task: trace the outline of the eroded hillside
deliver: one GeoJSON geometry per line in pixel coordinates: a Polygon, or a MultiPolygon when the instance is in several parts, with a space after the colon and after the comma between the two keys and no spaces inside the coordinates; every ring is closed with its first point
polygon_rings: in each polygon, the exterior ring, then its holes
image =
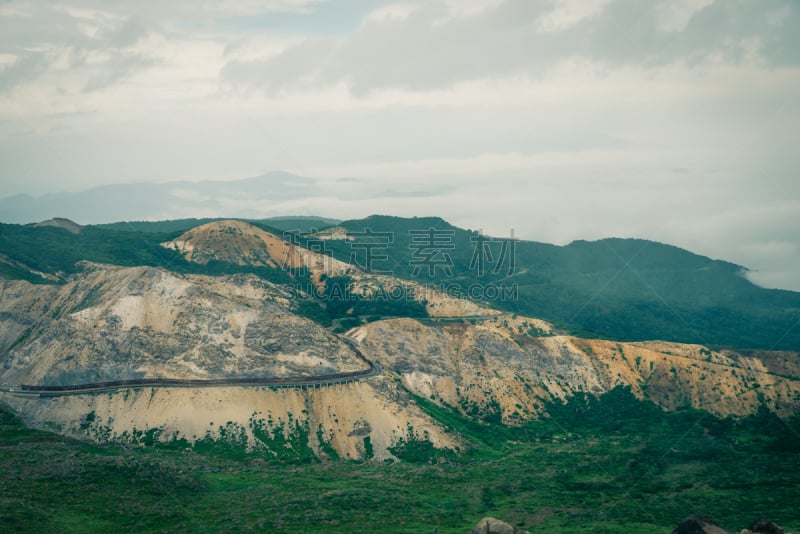
{"type": "Polygon", "coordinates": [[[398,375],[406,386],[417,394],[460,409],[465,414],[517,423],[539,416],[545,411],[546,404],[556,399],[564,400],[579,392],[599,395],[621,385],[629,387],[636,396],[649,399],[668,410],[691,407],[704,409],[719,416],[752,414],[763,404],[783,416],[797,412],[800,407],[800,360],[795,353],[766,352],[749,356],[730,351],[715,352],[703,346],[661,342],[621,343],[603,340],[590,340],[553,334],[550,325],[534,319],[503,315],[485,319],[453,323],[400,319],[370,323],[349,333],[361,340],[364,352],[383,365],[385,371],[398,375]]]}
{"type": "Polygon", "coordinates": [[[409,437],[409,428],[419,429],[439,447],[454,447],[458,442],[416,408],[400,386],[387,377],[371,377],[369,381],[325,387],[314,385],[312,377],[365,370],[366,364],[348,343],[314,322],[290,312],[290,295],[286,290],[249,274],[226,277],[180,276],[161,269],[117,267],[89,264],[65,286],[37,286],[24,282],[2,282],[2,355],[0,382],[18,392],[21,385],[37,386],[70,385],[139,378],[211,379],[245,377],[311,377],[308,388],[278,389],[263,387],[167,388],[122,389],[104,394],[80,394],[42,398],[11,393],[2,396],[33,425],[91,439],[136,440],[145,435],[157,435],[161,441],[235,439],[242,447],[275,447],[276,433],[298,441],[289,450],[307,449],[320,456],[391,458],[390,447],[409,437]]]}
{"type": "MultiPolygon", "coordinates": [[[[228,220],[209,223],[189,230],[177,238],[161,244],[166,248],[178,251],[189,261],[204,264],[215,261],[237,265],[260,266],[291,271],[306,269],[318,294],[325,295],[326,281],[332,277],[347,276],[353,296],[385,300],[409,300],[424,303],[427,314],[431,316],[444,316],[489,315],[497,312],[468,300],[452,297],[442,292],[408,280],[404,280],[390,276],[365,272],[357,266],[340,261],[327,254],[301,247],[273,234],[243,221],[228,220]]],[[[341,239],[341,234],[335,232],[331,234],[341,239]]]]}
{"type": "Polygon", "coordinates": [[[291,313],[285,305],[290,295],[284,290],[249,274],[228,277],[180,276],[161,269],[87,265],[83,273],[62,287],[34,286],[21,282],[4,282],[5,293],[19,298],[3,300],[6,316],[3,332],[19,332],[13,348],[3,360],[2,371],[5,382],[37,385],[55,385],[148,377],[205,378],[240,376],[281,376],[353,371],[365,366],[344,343],[314,322],[291,313]]]}
{"type": "MultiPolygon", "coordinates": [[[[720,416],[753,414],[763,405],[784,417],[800,409],[800,359],[796,353],[714,351],[704,346],[654,341],[621,343],[564,336],[544,320],[508,314],[433,290],[410,281],[367,272],[290,243],[244,222],[222,221],[201,226],[166,244],[193,262],[223,261],[229,264],[291,269],[301,267],[316,295],[307,294],[295,286],[276,284],[250,274],[215,276],[176,273],[157,267],[122,267],[85,262],[63,285],[36,285],[23,281],[0,282],[0,396],[31,424],[81,438],[149,443],[157,441],[207,447],[236,446],[283,458],[395,458],[399,447],[423,440],[438,448],[460,448],[466,443],[414,402],[415,395],[484,422],[518,424],[547,415],[547,407],[579,394],[600,395],[620,385],[670,411],[693,406],[720,416]],[[396,293],[424,308],[428,318],[393,318],[392,308],[342,335],[299,314],[299,300],[321,309],[333,306],[327,285],[339,281],[359,299],[376,300],[396,293]],[[166,387],[162,384],[104,390],[101,394],[69,390],[66,395],[19,392],[22,386],[65,386],[134,379],[226,380],[235,378],[276,379],[271,385],[166,387]],[[335,383],[322,378],[355,372],[351,383],[335,383]],[[288,379],[303,377],[302,388],[288,379]]],[[[350,301],[344,301],[344,316],[353,313],[350,301]]]]}
{"type": "Polygon", "coordinates": [[[352,266],[323,254],[319,254],[291,243],[271,233],[245,222],[236,220],[226,220],[208,223],[189,230],[176,239],[163,243],[163,247],[181,252],[188,261],[204,264],[214,261],[240,265],[263,266],[284,269],[306,268],[314,272],[324,272],[329,275],[344,274],[355,270],[352,266]]]}

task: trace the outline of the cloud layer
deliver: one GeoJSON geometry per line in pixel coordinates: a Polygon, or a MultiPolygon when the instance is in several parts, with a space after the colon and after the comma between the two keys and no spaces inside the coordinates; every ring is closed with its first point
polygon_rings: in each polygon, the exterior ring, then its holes
{"type": "Polygon", "coordinates": [[[281,168],[316,178],[317,194],[251,205],[244,200],[216,206],[210,215],[315,213],[344,219],[379,212],[403,215],[440,215],[462,226],[558,243],[616,235],[660,240],[749,266],[759,284],[800,290],[800,187],[796,129],[800,118],[800,7],[792,0],[451,0],[406,2],[295,0],[216,2],[125,2],[79,0],[63,3],[3,1],[0,10],[0,195],[74,190],[110,183],[230,180],[281,168]]]}

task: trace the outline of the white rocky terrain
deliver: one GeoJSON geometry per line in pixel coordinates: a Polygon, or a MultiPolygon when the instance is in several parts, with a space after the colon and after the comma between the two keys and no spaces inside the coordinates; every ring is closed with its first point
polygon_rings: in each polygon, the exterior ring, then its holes
{"type": "MultiPolygon", "coordinates": [[[[312,321],[289,312],[286,291],[249,274],[228,277],[180,276],[161,269],[142,267],[130,268],[85,264],[83,272],[63,286],[42,286],[20,281],[0,281],[0,327],[3,356],[0,365],[0,383],[18,390],[20,385],[70,385],[140,378],[212,379],[246,377],[308,377],[364,370],[368,366],[343,340],[312,321]]],[[[389,457],[388,447],[407,436],[409,425],[426,432],[440,446],[455,446],[455,438],[446,436],[414,406],[392,380],[374,376],[367,381],[332,386],[273,390],[267,387],[144,388],[43,398],[5,393],[2,398],[34,426],[55,429],[68,434],[99,439],[123,439],[154,429],[166,440],[185,438],[190,441],[218,434],[227,424],[242,429],[254,444],[252,421],[264,418],[278,426],[293,419],[314,430],[309,434],[310,446],[323,455],[318,442],[324,438],[342,456],[359,457],[365,454],[364,437],[369,437],[375,458],[389,457]]]]}
{"type": "Polygon", "coordinates": [[[241,275],[223,278],[177,275],[165,270],[146,267],[125,268],[87,264],[82,273],[63,286],[34,286],[20,282],[4,282],[3,310],[10,325],[2,327],[4,332],[17,332],[26,325],[24,343],[18,343],[0,365],[5,382],[37,385],[56,385],[151,377],[174,378],[207,378],[245,376],[276,376],[309,375],[353,371],[365,367],[346,344],[314,322],[292,314],[283,304],[289,295],[283,290],[252,275],[241,275]]]}
{"type": "MultiPolygon", "coordinates": [[[[166,248],[179,251],[188,261],[205,264],[213,260],[236,264],[287,269],[306,268],[321,292],[324,291],[325,281],[328,277],[345,275],[352,279],[354,294],[369,297],[379,293],[387,298],[397,295],[426,303],[426,311],[431,316],[468,316],[491,315],[497,312],[467,300],[455,298],[417,283],[388,276],[365,273],[356,266],[342,262],[330,256],[292,244],[277,236],[243,221],[227,220],[209,223],[192,229],[172,240],[161,244],[166,248]]],[[[331,234],[338,239],[346,239],[346,234],[341,227],[331,234]]]]}
{"type": "Polygon", "coordinates": [[[21,281],[0,281],[0,398],[32,425],[82,438],[141,442],[143,436],[168,442],[227,440],[277,454],[304,446],[320,457],[393,458],[392,448],[410,438],[427,439],[437,447],[460,448],[464,443],[429,416],[415,403],[415,395],[473,416],[515,424],[546,415],[547,404],[581,392],[597,396],[621,385],[669,410],[690,406],[721,415],[747,415],[764,405],[784,416],[800,410],[800,370],[796,353],[713,351],[698,345],[658,342],[621,343],[564,336],[543,320],[504,314],[391,277],[371,275],[298,247],[245,223],[223,221],[202,226],[164,245],[183,251],[191,261],[223,260],[229,263],[270,267],[287,251],[323,285],[327,276],[346,273],[363,296],[401,286],[425,300],[431,319],[390,318],[359,326],[344,337],[296,313],[297,295],[286,286],[276,285],[251,274],[223,276],[180,275],[161,268],[112,266],[87,263],[63,285],[36,285],[21,281]],[[160,379],[198,380],[269,379],[288,381],[298,376],[307,380],[299,387],[218,384],[213,387],[177,387],[160,384],[92,392],[70,391],[66,394],[20,392],[21,386],[66,386],[123,380],[160,379]],[[344,373],[359,374],[349,383],[335,383],[321,378],[344,373]]]}
{"type": "Polygon", "coordinates": [[[189,230],[179,237],[161,244],[166,248],[178,251],[189,261],[204,264],[214,261],[222,261],[234,264],[288,269],[304,267],[315,273],[325,273],[330,276],[350,273],[357,270],[352,266],[326,255],[317,253],[286,241],[280,237],[243,221],[233,220],[226,220],[208,223],[189,230]]]}
{"type": "Polygon", "coordinates": [[[636,397],[649,399],[669,410],[691,406],[722,416],[753,414],[762,404],[781,415],[787,416],[800,410],[800,367],[796,353],[767,352],[745,355],[731,351],[712,351],[703,346],[655,341],[630,343],[583,339],[555,334],[551,326],[543,321],[504,314],[484,319],[453,323],[398,319],[369,323],[349,333],[360,340],[363,352],[382,364],[384,371],[399,376],[408,389],[425,398],[432,397],[469,415],[492,414],[508,423],[519,423],[544,414],[546,404],[556,399],[564,400],[579,392],[599,395],[619,386],[629,387],[636,397]]]}

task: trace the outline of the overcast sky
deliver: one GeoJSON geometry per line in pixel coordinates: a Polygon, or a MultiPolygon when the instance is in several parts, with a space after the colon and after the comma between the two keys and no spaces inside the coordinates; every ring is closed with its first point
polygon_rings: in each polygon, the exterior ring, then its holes
{"type": "MultiPolygon", "coordinates": [[[[650,238],[757,269],[753,279],[765,286],[800,289],[800,4],[795,0],[463,0],[388,2],[361,0],[240,0],[228,2],[178,0],[25,2],[0,0],[0,196],[79,190],[111,183],[230,180],[281,169],[316,179],[319,195],[264,205],[263,215],[310,213],[347,219],[375,213],[441,216],[460,226],[535,240],[558,243],[611,236],[650,238]]],[[[237,206],[229,205],[221,216],[237,216],[237,206]]]]}

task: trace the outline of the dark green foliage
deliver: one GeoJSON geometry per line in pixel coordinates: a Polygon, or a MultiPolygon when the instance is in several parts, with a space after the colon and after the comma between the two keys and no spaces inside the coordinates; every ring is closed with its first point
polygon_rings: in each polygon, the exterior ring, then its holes
{"type": "Polygon", "coordinates": [[[319,425],[317,431],[317,439],[320,448],[322,452],[330,460],[334,461],[338,461],[340,457],[337,451],[331,444],[328,437],[326,437],[321,425],[319,425]]]}
{"type": "Polygon", "coordinates": [[[650,422],[665,418],[673,417],[673,415],[664,413],[660,408],[651,402],[637,400],[628,387],[618,386],[599,398],[583,393],[578,393],[567,402],[562,404],[557,402],[551,403],[546,406],[547,413],[555,421],[571,421],[577,426],[604,432],[612,432],[625,430],[634,431],[648,430],[650,422]]]}
{"type": "Polygon", "coordinates": [[[291,232],[295,231],[304,233],[313,232],[334,226],[340,222],[340,220],[320,217],[286,216],[281,217],[276,217],[254,220],[245,220],[257,226],[263,226],[275,229],[284,232],[291,232]]]}
{"type": "MultiPolygon", "coordinates": [[[[747,281],[740,266],[696,255],[676,247],[639,239],[605,239],[593,242],[577,241],[563,247],[528,241],[516,242],[515,272],[509,276],[505,265],[496,273],[490,264],[482,275],[471,265],[477,233],[457,228],[438,218],[408,218],[373,216],[365,219],[345,222],[340,225],[352,232],[393,232],[394,240],[383,253],[390,257],[373,268],[392,272],[397,276],[435,285],[468,296],[470,288],[492,285],[517,286],[518,298],[487,298],[487,303],[498,308],[548,320],[576,335],[623,340],[660,339],[729,347],[800,350],[800,330],[796,324],[800,308],[800,293],[760,288],[747,281]],[[453,261],[453,277],[449,276],[440,268],[431,277],[425,268],[414,277],[413,249],[409,231],[428,228],[453,232],[453,249],[447,251],[453,261]]],[[[348,261],[353,251],[349,242],[331,241],[329,247],[337,258],[348,261]]],[[[497,258],[499,243],[492,251],[497,258]]]]}
{"type": "Polygon", "coordinates": [[[378,298],[361,298],[355,304],[353,310],[353,314],[367,318],[371,315],[373,320],[377,317],[403,317],[424,318],[428,317],[426,306],[427,302],[407,299],[394,300],[378,298]]]}
{"type": "Polygon", "coordinates": [[[89,290],[81,301],[70,310],[70,313],[74,313],[91,307],[99,303],[102,296],[102,292],[99,287],[95,286],[89,290]]]}
{"type": "Polygon", "coordinates": [[[297,314],[312,320],[324,326],[330,326],[331,322],[331,318],[330,316],[320,303],[314,300],[298,298],[293,301],[293,307],[292,311],[297,314]]]}
{"type": "MultiPolygon", "coordinates": [[[[403,278],[409,278],[415,266],[409,264],[413,250],[411,248],[412,238],[408,230],[426,230],[431,227],[437,230],[455,231],[454,243],[457,247],[449,252],[459,275],[462,276],[467,270],[471,254],[469,235],[463,230],[457,229],[438,217],[424,217],[407,219],[398,217],[382,216],[372,216],[365,219],[345,222],[340,224],[350,232],[363,232],[368,230],[374,232],[388,232],[392,234],[392,242],[387,244],[387,248],[378,248],[374,250],[374,256],[389,256],[384,260],[375,260],[372,265],[366,265],[365,252],[353,248],[350,242],[338,241],[328,241],[327,246],[337,258],[348,261],[352,258],[363,267],[368,267],[374,271],[391,272],[403,278]]],[[[426,268],[422,269],[420,281],[440,281],[443,274],[442,267],[435,269],[434,276],[429,276],[426,268]]],[[[373,242],[380,241],[362,238],[373,242]]]]}
{"type": "Polygon", "coordinates": [[[96,419],[96,415],[94,411],[90,411],[83,419],[83,421],[81,424],[81,429],[85,430],[86,429],[90,427],[95,420],[96,419]]]}
{"type": "MultiPolygon", "coordinates": [[[[216,221],[227,220],[223,218],[205,218],[199,219],[192,218],[186,219],[163,221],[128,221],[94,225],[98,228],[132,232],[159,233],[181,233],[201,225],[216,221]]],[[[296,230],[302,232],[308,232],[335,225],[339,220],[317,217],[275,217],[273,218],[251,220],[243,219],[247,222],[262,227],[267,227],[279,232],[296,230]]]]}
{"type": "Polygon", "coordinates": [[[201,439],[195,442],[193,448],[198,454],[213,456],[235,460],[243,460],[248,457],[247,442],[247,437],[245,429],[232,421],[218,427],[218,436],[213,435],[211,431],[207,431],[205,436],[201,439]]]}
{"type": "Polygon", "coordinates": [[[448,449],[439,449],[433,446],[426,431],[421,438],[416,434],[413,427],[410,424],[407,429],[407,434],[396,442],[389,450],[394,456],[403,461],[417,464],[434,463],[441,460],[456,459],[456,453],[448,449]]]}
{"type": "Polygon", "coordinates": [[[362,324],[361,318],[353,317],[345,317],[336,321],[336,325],[333,329],[333,333],[343,333],[362,324]]]}
{"type": "Polygon", "coordinates": [[[325,289],[322,300],[329,316],[335,318],[347,316],[348,309],[352,308],[357,298],[351,291],[351,279],[346,276],[328,277],[325,281],[325,289]]]}
{"type": "Polygon", "coordinates": [[[21,266],[7,263],[0,258],[0,279],[26,280],[26,281],[37,284],[51,284],[56,283],[41,276],[21,266]]]}
{"type": "Polygon", "coordinates": [[[161,234],[145,234],[107,230],[87,226],[77,235],[60,228],[52,227],[40,227],[0,224],[0,252],[13,259],[37,271],[54,274],[70,274],[78,271],[77,262],[83,260],[127,266],[142,265],[176,268],[186,263],[177,252],[166,249],[159,244],[172,236],[161,234]]]}
{"type": "Polygon", "coordinates": [[[187,219],[183,219],[163,221],[124,221],[104,224],[92,225],[92,227],[109,230],[139,233],[181,233],[205,224],[224,219],[214,218],[191,218],[187,219]]]}
{"type": "Polygon", "coordinates": [[[477,418],[467,417],[451,406],[441,405],[407,391],[407,393],[419,407],[439,422],[449,431],[461,435],[474,445],[485,446],[491,449],[502,448],[505,443],[512,439],[511,428],[501,425],[491,425],[479,421],[480,413],[476,412],[477,418]]]}
{"type": "Polygon", "coordinates": [[[368,460],[374,458],[374,450],[372,445],[370,436],[364,436],[363,440],[364,458],[368,460]]]}
{"type": "MultiPolygon", "coordinates": [[[[178,252],[162,247],[161,243],[175,237],[180,233],[164,233],[115,230],[97,227],[86,227],[77,235],[60,228],[0,224],[0,253],[35,270],[64,277],[79,270],[78,262],[83,260],[125,266],[159,266],[175,272],[214,275],[251,273],[275,283],[293,283],[294,279],[282,270],[263,267],[243,266],[213,260],[206,265],[186,261],[178,252]]],[[[35,282],[48,282],[26,271],[17,269],[13,272],[0,272],[12,278],[20,278],[35,282]]],[[[88,307],[92,301],[88,301],[77,308],[88,307]]]]}
{"type": "Polygon", "coordinates": [[[300,421],[295,420],[290,414],[287,421],[273,421],[270,414],[266,420],[258,417],[255,413],[250,420],[249,426],[257,442],[256,448],[252,452],[269,460],[273,460],[285,463],[305,463],[318,460],[309,445],[309,424],[307,420],[300,421]]]}
{"type": "Polygon", "coordinates": [[[364,297],[354,292],[352,279],[347,276],[336,276],[325,279],[325,291],[321,299],[329,316],[333,319],[359,317],[369,318],[386,317],[408,317],[423,318],[427,317],[426,302],[415,300],[405,295],[395,298],[390,293],[378,291],[368,297],[364,297]]]}
{"type": "MultiPolygon", "coordinates": [[[[218,436],[209,430],[204,437],[194,443],[193,450],[202,455],[240,461],[257,459],[284,464],[301,464],[319,461],[309,445],[309,429],[307,420],[299,421],[290,416],[287,421],[280,420],[274,421],[270,415],[265,419],[256,413],[251,416],[248,425],[256,443],[249,443],[246,429],[235,423],[229,422],[217,428],[218,436]]],[[[169,446],[169,444],[144,442],[140,440],[145,445],[169,446]]],[[[182,446],[184,440],[179,440],[182,446]]]]}
{"type": "MultiPolygon", "coordinates": [[[[227,531],[268,530],[318,532],[466,532],[484,515],[496,516],[533,532],[669,532],[689,514],[700,511],[710,514],[726,529],[737,530],[759,517],[768,517],[789,531],[800,529],[796,508],[800,478],[800,451],[773,446],[797,436],[800,420],[781,421],[764,412],[738,421],[717,419],[701,411],[667,413],[618,389],[599,399],[584,397],[548,407],[551,417],[517,429],[478,422],[418,397],[416,404],[467,439],[469,450],[454,454],[434,450],[424,438],[412,432],[393,449],[403,463],[309,462],[264,462],[265,455],[233,455],[225,444],[202,454],[177,448],[92,446],[49,433],[30,430],[8,411],[0,408],[0,523],[5,531],[227,531]]],[[[237,444],[242,430],[225,426],[230,445],[237,444]]]]}
{"type": "MultiPolygon", "coordinates": [[[[743,277],[740,266],[699,256],[672,246],[637,239],[606,239],[594,242],[578,241],[563,247],[533,242],[516,242],[515,272],[501,269],[496,272],[490,264],[482,275],[471,265],[477,233],[453,227],[441,219],[374,216],[363,220],[342,223],[350,232],[393,232],[394,240],[376,254],[389,256],[371,266],[374,271],[390,271],[401,277],[435,285],[457,296],[469,296],[472,288],[514,289],[506,295],[481,291],[471,294],[500,309],[546,319],[576,335],[624,340],[662,339],[725,347],[800,350],[800,330],[796,323],[800,307],[800,293],[759,288],[743,277]],[[409,231],[429,228],[451,232],[453,249],[447,251],[453,263],[452,277],[439,267],[431,274],[424,268],[414,276],[413,247],[409,231]]],[[[217,275],[250,272],[274,282],[302,286],[307,283],[300,272],[293,278],[279,269],[245,267],[217,262],[202,266],[185,261],[177,252],[162,248],[159,244],[206,220],[190,220],[151,223],[121,223],[86,227],[78,234],[55,228],[0,224],[0,253],[11,259],[12,263],[0,262],[0,276],[44,283],[44,279],[12,262],[16,261],[36,271],[63,276],[77,271],[76,262],[84,260],[121,265],[157,265],[179,272],[217,275]]],[[[411,299],[376,298],[347,300],[331,303],[327,318],[343,317],[352,307],[354,315],[399,316],[424,317],[424,304],[411,299]]],[[[286,229],[310,230],[315,218],[250,221],[279,235],[286,229]]],[[[342,261],[360,260],[350,241],[325,241],[326,250],[342,261]]],[[[324,325],[328,319],[311,308],[301,309],[324,325]]]]}
{"type": "Polygon", "coordinates": [[[128,450],[115,447],[98,447],[48,433],[28,429],[0,404],[0,470],[3,482],[0,486],[0,529],[6,532],[68,532],[111,531],[131,529],[150,531],[163,529],[164,525],[192,521],[188,504],[203,495],[208,489],[206,478],[200,474],[197,463],[187,462],[185,454],[166,450],[128,450]]]}

